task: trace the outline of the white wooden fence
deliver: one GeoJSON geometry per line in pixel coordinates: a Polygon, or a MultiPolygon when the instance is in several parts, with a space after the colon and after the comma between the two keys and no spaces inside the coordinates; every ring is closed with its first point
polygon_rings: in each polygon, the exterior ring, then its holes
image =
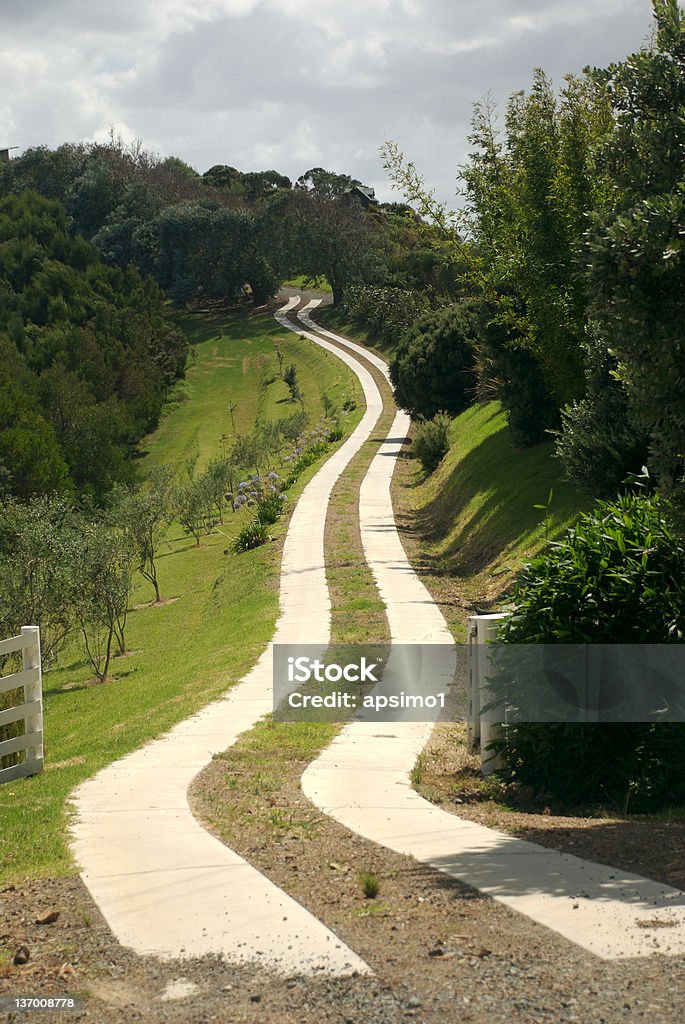
{"type": "Polygon", "coordinates": [[[21,634],[0,642],[0,657],[22,651],[23,669],[8,676],[0,676],[0,695],[16,689],[23,689],[23,703],[0,711],[0,727],[24,720],[24,734],[0,742],[0,757],[25,750],[25,761],[0,770],[0,784],[38,773],[43,769],[43,721],[42,682],[39,627],[34,626],[22,627],[21,634]]]}

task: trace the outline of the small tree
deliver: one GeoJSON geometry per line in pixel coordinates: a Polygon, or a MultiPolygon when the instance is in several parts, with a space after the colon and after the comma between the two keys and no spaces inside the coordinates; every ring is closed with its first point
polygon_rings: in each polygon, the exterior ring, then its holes
{"type": "Polygon", "coordinates": [[[398,404],[415,416],[431,418],[441,409],[455,416],[467,407],[475,395],[474,349],[476,338],[476,325],[474,316],[465,304],[460,304],[423,316],[403,337],[398,346],[396,355],[390,367],[390,374],[398,404]]]}
{"type": "Polygon", "coordinates": [[[0,505],[0,629],[6,635],[17,633],[23,624],[35,624],[41,627],[41,651],[44,664],[55,657],[75,623],[75,594],[79,564],[80,536],[73,507],[67,499],[45,496],[34,499],[27,505],[10,498],[0,505]]]}
{"type": "Polygon", "coordinates": [[[80,561],[80,578],[77,590],[77,616],[87,655],[99,681],[107,682],[115,637],[119,634],[121,646],[125,646],[124,631],[132,578],[132,549],[125,532],[113,530],[103,522],[82,520],[82,547],[80,561]]]}
{"type": "Polygon", "coordinates": [[[290,364],[283,375],[283,379],[288,387],[291,401],[298,401],[301,405],[303,401],[299,385],[297,370],[295,364],[290,364]]]}
{"type": "Polygon", "coordinates": [[[110,498],[108,519],[111,525],[122,529],[130,536],[138,571],[154,588],[156,602],[161,601],[156,562],[157,554],[167,529],[173,519],[175,508],[175,484],[172,467],[160,466],[153,469],[150,475],[147,489],[132,493],[122,488],[115,489],[110,498]]]}

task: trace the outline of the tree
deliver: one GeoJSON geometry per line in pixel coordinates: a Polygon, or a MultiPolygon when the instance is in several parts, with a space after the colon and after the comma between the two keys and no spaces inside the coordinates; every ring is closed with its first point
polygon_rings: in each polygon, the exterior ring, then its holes
{"type": "Polygon", "coordinates": [[[167,208],[161,215],[159,226],[159,251],[158,280],[176,301],[187,303],[204,299],[235,300],[241,296],[245,285],[250,284],[255,304],[261,304],[269,298],[277,286],[277,281],[260,247],[254,216],[246,210],[234,210],[203,203],[167,208]]]}
{"type": "Polygon", "coordinates": [[[10,498],[0,503],[0,632],[4,635],[15,635],[25,624],[39,625],[41,630],[41,651],[44,664],[50,662],[64,643],[76,620],[78,582],[82,564],[81,532],[76,514],[68,498],[39,496],[25,504],[10,498]]]}
{"type": "Polygon", "coordinates": [[[348,175],[331,172],[320,167],[316,167],[308,170],[298,178],[295,184],[295,189],[307,191],[318,198],[325,199],[340,199],[352,186],[362,184],[359,180],[355,179],[348,175]]]}
{"type": "Polygon", "coordinates": [[[603,70],[592,70],[592,78],[604,91],[613,113],[613,127],[599,157],[612,185],[592,217],[587,239],[588,287],[592,313],[599,324],[607,347],[616,355],[618,378],[624,383],[633,409],[650,437],[650,465],[665,492],[673,492],[680,505],[685,504],[685,350],[682,327],[685,316],[685,250],[683,246],[685,210],[685,19],[675,0],[653,0],[657,30],[654,44],[603,70]]]}
{"type": "Polygon", "coordinates": [[[82,634],[87,655],[100,683],[107,682],[115,637],[119,636],[120,650],[125,648],[124,631],[131,585],[132,549],[125,531],[112,530],[105,521],[84,518],[81,522],[81,545],[76,603],[77,618],[82,634]]]}
{"type": "Polygon", "coordinates": [[[160,466],[152,470],[144,489],[132,492],[120,487],[111,492],[109,506],[109,520],[111,524],[124,530],[131,539],[137,570],[153,587],[157,604],[161,601],[157,567],[157,553],[175,513],[176,489],[172,467],[160,466]]]}
{"type": "Polygon", "coordinates": [[[402,337],[389,370],[398,404],[416,417],[431,418],[442,410],[456,416],[469,405],[475,396],[474,347],[476,339],[476,321],[472,310],[463,303],[439,311],[426,314],[402,337]]]}
{"type": "Polygon", "coordinates": [[[331,286],[334,304],[342,303],[347,286],[355,282],[370,282],[383,277],[384,273],[378,228],[372,218],[355,202],[344,197],[330,198],[315,190],[296,189],[271,201],[262,215],[262,233],[269,263],[280,272],[301,274],[312,280],[325,275],[331,286]]]}

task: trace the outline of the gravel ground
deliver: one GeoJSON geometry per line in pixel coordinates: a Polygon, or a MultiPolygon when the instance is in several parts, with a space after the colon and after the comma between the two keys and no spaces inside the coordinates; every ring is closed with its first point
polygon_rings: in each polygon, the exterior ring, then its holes
{"type": "MultiPolygon", "coordinates": [[[[294,881],[287,887],[328,922],[367,959],[376,972],[375,978],[326,979],[286,978],[257,969],[233,966],[211,957],[172,963],[135,955],[117,944],[78,878],[30,880],[1,894],[0,941],[0,993],[31,995],[84,995],[84,1011],[32,1017],[44,1021],[86,1021],[102,1024],[136,1021],[171,1024],[210,1022],[256,1024],[401,1024],[549,1022],[681,1024],[685,999],[685,960],[661,957],[615,964],[605,963],[492,902],[431,872],[353,837],[330,834],[327,827],[315,843],[284,837],[250,858],[263,869],[272,862],[274,877],[289,872],[294,881]],[[378,900],[361,902],[355,872],[361,863],[376,870],[382,882],[378,900]],[[182,981],[195,987],[185,998],[163,999],[168,986],[182,981]],[[29,963],[15,968],[10,959],[22,945],[29,950],[29,963]],[[60,917],[50,926],[34,923],[54,910],[60,917]],[[332,843],[338,861],[325,863],[326,844],[332,843]],[[297,872],[289,860],[288,849],[297,849],[297,872]]],[[[29,1020],[29,1014],[4,1014],[5,1022],[29,1020]]]]}

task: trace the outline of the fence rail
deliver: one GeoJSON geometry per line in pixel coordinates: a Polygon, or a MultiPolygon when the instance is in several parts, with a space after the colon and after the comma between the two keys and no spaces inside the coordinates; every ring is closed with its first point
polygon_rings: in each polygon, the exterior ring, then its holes
{"type": "Polygon", "coordinates": [[[0,741],[0,784],[35,774],[43,770],[43,722],[42,683],[39,628],[35,626],[22,627],[21,634],[0,642],[0,658],[21,651],[23,664],[22,670],[0,677],[0,696],[19,689],[23,695],[23,702],[0,710],[0,730],[5,726],[23,722],[23,733],[0,741]],[[4,758],[21,752],[25,754],[24,761],[2,768],[4,758]]]}

